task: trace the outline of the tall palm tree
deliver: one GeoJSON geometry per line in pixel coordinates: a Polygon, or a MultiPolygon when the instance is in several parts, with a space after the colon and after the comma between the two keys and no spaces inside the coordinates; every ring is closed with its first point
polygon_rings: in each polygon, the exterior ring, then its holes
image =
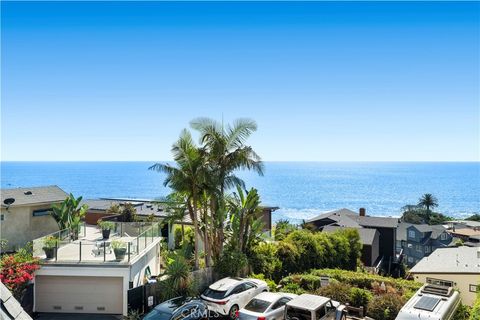
{"type": "Polygon", "coordinates": [[[427,193],[428,194],[424,194],[419,200],[418,206],[423,207],[427,210],[428,214],[429,213],[431,208],[438,207],[438,201],[436,197],[431,194],[427,193]]]}
{"type": "Polygon", "coordinates": [[[191,127],[200,133],[200,142],[205,153],[206,163],[209,172],[208,187],[211,196],[209,210],[212,214],[211,221],[212,225],[209,229],[215,232],[210,242],[214,244],[211,249],[217,258],[222,251],[224,240],[224,222],[226,218],[225,190],[238,185],[244,187],[244,182],[233,173],[237,170],[252,170],[263,176],[264,166],[260,158],[251,147],[246,145],[246,141],[251,134],[256,131],[257,127],[256,123],[250,119],[239,119],[234,121],[233,125],[224,125],[212,119],[206,118],[198,118],[191,121],[191,127]]]}
{"type": "Polygon", "coordinates": [[[199,198],[206,173],[204,163],[204,158],[201,151],[194,143],[190,133],[186,130],[183,130],[177,142],[173,145],[171,150],[176,165],[171,165],[167,163],[156,163],[148,169],[164,173],[167,175],[164,181],[164,185],[169,187],[176,191],[187,195],[187,207],[194,226],[195,240],[195,269],[199,268],[199,226],[197,212],[197,207],[199,202],[199,198]]]}

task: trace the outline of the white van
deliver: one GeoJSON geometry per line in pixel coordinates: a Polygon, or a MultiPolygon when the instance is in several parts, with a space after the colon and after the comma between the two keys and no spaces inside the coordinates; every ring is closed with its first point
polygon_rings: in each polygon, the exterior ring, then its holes
{"type": "Polygon", "coordinates": [[[330,299],[331,298],[308,294],[303,294],[287,302],[284,313],[285,315],[285,320],[347,320],[346,314],[347,315],[346,307],[337,302],[330,299]]]}

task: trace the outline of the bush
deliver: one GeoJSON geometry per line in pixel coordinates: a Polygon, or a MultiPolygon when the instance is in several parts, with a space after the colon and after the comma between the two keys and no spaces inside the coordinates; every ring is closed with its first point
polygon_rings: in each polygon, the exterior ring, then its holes
{"type": "Polygon", "coordinates": [[[457,309],[453,316],[452,320],[469,320],[469,319],[471,315],[471,308],[461,303],[460,304],[457,309]]]}
{"type": "Polygon", "coordinates": [[[350,295],[351,287],[350,285],[338,282],[334,281],[336,282],[332,282],[328,285],[323,287],[315,291],[315,294],[330,298],[343,304],[349,303],[350,301],[350,295]]]}
{"type": "Polygon", "coordinates": [[[318,276],[327,276],[344,283],[347,283],[354,287],[371,290],[375,282],[379,283],[383,282],[386,286],[390,286],[403,293],[410,291],[417,291],[422,285],[421,283],[409,280],[391,278],[367,273],[356,272],[352,271],[335,269],[319,269],[310,271],[310,274],[318,276]]]}
{"type": "Polygon", "coordinates": [[[469,320],[480,320],[480,292],[477,293],[477,298],[471,310],[470,316],[469,320]]]}
{"type": "Polygon", "coordinates": [[[277,278],[274,276],[278,274],[282,268],[282,263],[278,257],[277,253],[278,249],[276,244],[272,243],[259,243],[257,246],[253,247],[251,256],[249,258],[249,263],[251,268],[254,273],[260,273],[270,279],[277,278]]]}
{"type": "Polygon", "coordinates": [[[372,300],[373,296],[371,292],[367,290],[354,287],[352,287],[349,294],[349,302],[352,306],[359,307],[364,306],[362,307],[367,308],[369,302],[372,300]]]}
{"type": "Polygon", "coordinates": [[[276,223],[274,231],[274,239],[277,241],[281,241],[285,239],[287,235],[297,229],[298,228],[294,225],[290,224],[288,220],[280,220],[276,223]]]}
{"type": "Polygon", "coordinates": [[[307,292],[298,285],[299,284],[294,283],[290,283],[281,288],[282,292],[297,294],[299,295],[304,293],[307,292]]]}
{"type": "Polygon", "coordinates": [[[309,274],[295,274],[297,275],[293,275],[283,278],[280,282],[280,284],[285,286],[292,283],[296,284],[304,290],[313,291],[321,287],[321,277],[309,274]]]}
{"type": "Polygon", "coordinates": [[[264,277],[266,276],[262,274],[252,274],[248,277],[252,278],[262,280],[266,282],[269,288],[269,291],[272,292],[276,292],[277,290],[277,284],[272,280],[264,277]]]}
{"type": "Polygon", "coordinates": [[[216,262],[214,267],[219,276],[224,277],[231,276],[229,277],[241,276],[245,274],[245,270],[248,264],[248,261],[246,255],[236,250],[229,249],[225,249],[220,257],[216,262]]]}
{"type": "Polygon", "coordinates": [[[384,294],[380,295],[373,297],[373,298],[368,305],[367,315],[375,319],[390,320],[394,320],[402,307],[406,301],[404,297],[397,294],[389,293],[384,294]]]}
{"type": "Polygon", "coordinates": [[[282,263],[282,268],[278,271],[278,275],[276,275],[277,279],[287,276],[292,273],[301,272],[297,268],[297,262],[300,258],[300,253],[297,247],[293,243],[282,241],[277,244],[277,255],[279,259],[282,263]]]}

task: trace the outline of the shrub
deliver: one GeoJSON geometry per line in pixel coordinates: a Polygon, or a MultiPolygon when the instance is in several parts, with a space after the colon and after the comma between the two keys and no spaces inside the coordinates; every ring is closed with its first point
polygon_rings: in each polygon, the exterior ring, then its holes
{"type": "Polygon", "coordinates": [[[471,315],[471,308],[461,303],[460,304],[457,309],[453,316],[452,320],[469,320],[469,319],[471,315]]]}
{"type": "Polygon", "coordinates": [[[305,290],[313,291],[321,287],[321,277],[309,274],[295,274],[297,275],[293,275],[283,278],[280,282],[280,284],[285,286],[291,283],[295,283],[296,284],[300,287],[305,290]]]}
{"type": "Polygon", "coordinates": [[[291,293],[300,295],[301,294],[305,293],[306,291],[299,286],[298,284],[294,283],[290,283],[281,288],[282,292],[284,292],[291,293]]]}
{"type": "Polygon", "coordinates": [[[335,269],[317,269],[310,272],[312,275],[321,276],[327,276],[342,282],[347,283],[354,287],[371,290],[375,282],[379,283],[379,284],[383,282],[386,286],[390,286],[403,293],[410,291],[417,291],[422,285],[421,283],[409,280],[391,278],[367,273],[356,272],[352,271],[335,269]]]}
{"type": "Polygon", "coordinates": [[[282,241],[277,244],[277,255],[279,259],[282,263],[282,268],[276,273],[279,273],[275,276],[279,279],[292,273],[301,272],[297,266],[297,262],[300,258],[300,253],[296,246],[292,243],[284,241],[282,241]]]}
{"type": "Polygon", "coordinates": [[[99,220],[97,224],[103,230],[113,230],[115,226],[114,222],[108,221],[99,220]]]}
{"type": "Polygon", "coordinates": [[[164,280],[160,282],[161,294],[163,300],[170,299],[179,296],[193,296],[198,293],[197,290],[197,286],[193,279],[191,272],[191,267],[187,260],[182,256],[177,254],[174,258],[169,261],[166,268],[165,273],[168,277],[164,280]]]}
{"type": "Polygon", "coordinates": [[[248,277],[252,278],[262,280],[266,282],[269,288],[269,291],[272,292],[276,292],[277,290],[277,284],[272,280],[264,277],[266,276],[262,274],[252,274],[248,277]]]}
{"type": "Polygon", "coordinates": [[[480,292],[477,293],[477,298],[471,310],[470,316],[469,320],[480,320],[480,292]]]}
{"type": "Polygon", "coordinates": [[[239,251],[230,249],[225,249],[222,254],[218,260],[215,264],[215,270],[221,277],[234,276],[240,276],[245,273],[245,269],[248,263],[246,255],[239,251]]]}
{"type": "Polygon", "coordinates": [[[352,287],[349,294],[349,302],[352,306],[359,307],[364,306],[362,307],[367,308],[368,304],[371,300],[373,296],[371,292],[367,290],[354,287],[352,287]]]}
{"type": "Polygon", "coordinates": [[[267,243],[263,242],[265,243],[260,243],[254,247],[253,247],[251,256],[249,258],[249,263],[254,273],[262,273],[268,278],[272,279],[282,268],[282,263],[278,257],[277,252],[277,245],[273,243],[267,243]]]}
{"type": "Polygon", "coordinates": [[[315,291],[315,294],[327,297],[339,302],[343,304],[351,302],[350,301],[350,295],[351,287],[350,285],[338,282],[331,282],[329,285],[322,287],[315,291]]]}
{"type": "Polygon", "coordinates": [[[288,220],[280,220],[276,223],[274,231],[274,237],[276,241],[281,241],[285,239],[287,235],[297,229],[296,225],[290,224],[288,220]]]}
{"type": "Polygon", "coordinates": [[[9,255],[3,255],[0,260],[0,280],[12,293],[17,300],[20,300],[27,285],[33,279],[33,275],[36,270],[39,269],[39,260],[33,257],[31,253],[31,248],[22,248],[17,253],[9,255]]]}
{"type": "Polygon", "coordinates": [[[402,307],[406,301],[404,297],[397,294],[388,293],[380,295],[373,297],[373,298],[368,305],[367,315],[375,319],[390,320],[394,320],[402,307]]]}

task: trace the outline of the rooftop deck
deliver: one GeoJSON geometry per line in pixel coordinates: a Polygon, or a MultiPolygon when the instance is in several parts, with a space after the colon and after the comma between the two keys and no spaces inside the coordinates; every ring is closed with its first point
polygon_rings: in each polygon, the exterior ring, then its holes
{"type": "Polygon", "coordinates": [[[102,230],[97,226],[84,224],[80,227],[78,239],[73,240],[69,230],[63,230],[46,236],[33,241],[33,250],[34,256],[39,257],[43,264],[63,264],[67,263],[100,264],[130,264],[137,256],[141,256],[151,245],[160,241],[161,235],[160,225],[157,223],[135,222],[136,223],[115,223],[115,228],[111,230],[109,239],[103,239],[102,230]],[[59,240],[52,259],[47,259],[44,247],[45,239],[52,236],[59,240]],[[121,259],[117,260],[112,246],[113,241],[121,243],[126,250],[125,256],[121,259]]]}

